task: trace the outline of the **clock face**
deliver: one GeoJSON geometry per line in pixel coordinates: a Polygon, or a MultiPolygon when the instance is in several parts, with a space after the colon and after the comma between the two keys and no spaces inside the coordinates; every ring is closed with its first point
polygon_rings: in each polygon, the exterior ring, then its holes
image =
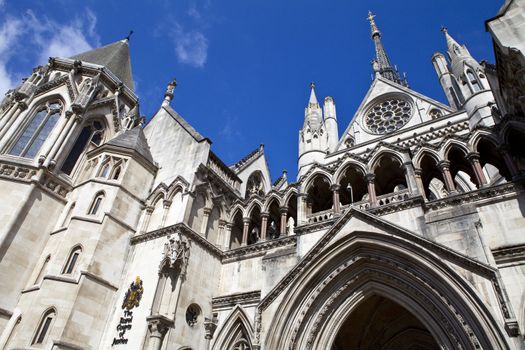
{"type": "Polygon", "coordinates": [[[369,109],[365,115],[364,120],[365,124],[369,131],[375,134],[385,134],[393,132],[401,128],[408,122],[412,115],[412,105],[406,100],[399,98],[391,98],[377,103],[369,109]]]}

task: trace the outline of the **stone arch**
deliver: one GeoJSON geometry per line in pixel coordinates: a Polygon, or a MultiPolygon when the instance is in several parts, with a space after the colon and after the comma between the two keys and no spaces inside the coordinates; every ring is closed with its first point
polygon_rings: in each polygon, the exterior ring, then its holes
{"type": "Polygon", "coordinates": [[[231,235],[229,244],[229,248],[232,249],[240,247],[242,243],[243,233],[243,217],[244,217],[243,213],[242,208],[238,208],[232,211],[231,222],[231,235]]]}
{"type": "Polygon", "coordinates": [[[378,196],[384,195],[390,193],[398,192],[407,188],[407,181],[404,168],[403,159],[400,155],[390,151],[386,151],[378,153],[373,162],[371,168],[375,176],[374,182],[376,194],[378,196]]]}
{"type": "Polygon", "coordinates": [[[369,171],[374,172],[376,168],[380,165],[381,160],[385,158],[385,157],[389,157],[396,160],[398,163],[402,165],[405,161],[405,155],[399,152],[394,151],[390,149],[384,148],[386,147],[381,147],[373,156],[368,163],[369,165],[369,171]]]}
{"type": "Polygon", "coordinates": [[[428,152],[424,151],[419,154],[418,168],[421,172],[420,176],[423,187],[425,193],[425,197],[429,200],[439,199],[448,194],[445,188],[445,180],[442,173],[439,169],[438,165],[440,161],[438,155],[434,152],[428,152]]]}
{"type": "Polygon", "coordinates": [[[344,175],[345,171],[348,167],[353,167],[358,169],[364,174],[368,173],[367,172],[366,165],[353,159],[346,159],[338,168],[335,172],[332,178],[333,178],[333,183],[338,184],[340,184],[341,179],[344,175]]]}
{"type": "Polygon", "coordinates": [[[152,208],[147,227],[146,232],[152,231],[158,229],[163,225],[162,220],[164,215],[164,211],[165,191],[163,190],[156,193],[156,195],[152,198],[150,208],[152,208]]]}
{"type": "Polygon", "coordinates": [[[229,211],[229,216],[226,220],[233,221],[234,217],[237,212],[240,212],[242,217],[245,217],[245,208],[239,203],[237,203],[233,205],[233,206],[229,211]]]}
{"type": "Polygon", "coordinates": [[[308,214],[314,213],[331,209],[333,206],[333,197],[331,189],[332,184],[330,178],[323,173],[317,172],[310,178],[306,184],[305,191],[308,195],[307,204],[308,209],[307,210],[308,214]]]}
{"type": "Polygon", "coordinates": [[[249,345],[247,349],[251,350],[254,336],[254,329],[244,309],[240,305],[236,305],[225,320],[224,325],[217,335],[216,340],[211,350],[234,350],[234,346],[241,341],[245,341],[246,345],[249,345]]]}
{"type": "Polygon", "coordinates": [[[263,206],[264,207],[263,203],[260,200],[256,199],[252,199],[246,208],[245,213],[245,217],[249,217],[251,216],[253,211],[256,208],[254,207],[258,207],[259,211],[263,212],[262,211],[263,206]]]}
{"type": "Polygon", "coordinates": [[[466,144],[457,140],[453,139],[447,139],[441,147],[440,154],[441,152],[441,158],[444,159],[448,159],[448,156],[450,152],[454,147],[462,151],[465,155],[469,153],[469,150],[466,144]]]}
{"type": "Polygon", "coordinates": [[[438,163],[442,160],[444,160],[440,157],[439,153],[427,147],[421,147],[416,153],[413,157],[412,160],[415,168],[421,168],[421,162],[424,156],[430,156],[437,163],[438,163]]]}
{"type": "Polygon", "coordinates": [[[307,193],[308,189],[312,186],[313,181],[319,176],[323,176],[327,178],[329,182],[329,185],[332,185],[332,174],[325,170],[320,168],[316,168],[313,171],[306,174],[304,179],[301,182],[301,188],[303,193],[307,193]]]}
{"type": "Polygon", "coordinates": [[[267,196],[264,202],[264,204],[262,208],[263,212],[268,212],[269,208],[272,203],[272,202],[277,201],[277,205],[282,206],[283,203],[282,198],[281,198],[276,194],[278,193],[272,193],[268,196],[267,196]]]}
{"type": "Polygon", "coordinates": [[[203,227],[204,211],[211,209],[211,202],[209,194],[205,188],[200,188],[195,191],[195,197],[191,206],[190,214],[188,220],[188,225],[196,232],[203,235],[206,227],[203,227]]]}
{"type": "Polygon", "coordinates": [[[340,184],[339,192],[339,196],[341,204],[344,205],[357,202],[368,199],[368,190],[367,183],[365,178],[366,174],[366,168],[361,164],[354,161],[344,163],[344,165],[340,167],[334,176],[334,183],[340,184]]]}
{"type": "Polygon", "coordinates": [[[273,197],[268,201],[268,205],[265,211],[268,215],[267,222],[267,230],[266,235],[268,239],[276,238],[280,236],[281,228],[281,212],[280,214],[281,202],[277,197],[273,197]]]}
{"type": "Polygon", "coordinates": [[[245,194],[244,198],[247,199],[255,195],[263,197],[266,192],[266,189],[264,183],[264,176],[260,170],[256,170],[251,173],[248,178],[246,183],[246,187],[245,194]]]}
{"type": "Polygon", "coordinates": [[[253,201],[247,211],[247,218],[249,219],[248,232],[247,243],[248,245],[256,243],[260,240],[261,236],[262,217],[261,216],[262,209],[262,204],[258,201],[253,201]]]}
{"type": "Polygon", "coordinates": [[[479,188],[481,184],[477,180],[471,165],[467,159],[468,150],[465,146],[452,143],[446,151],[446,159],[450,164],[450,173],[456,184],[457,188],[460,192],[464,192],[479,188]]]}
{"type": "MultiPolygon", "coordinates": [[[[371,295],[377,294],[391,299],[416,315],[430,332],[438,344],[448,349],[463,348],[508,348],[502,330],[468,280],[457,273],[438,253],[437,247],[425,248],[419,242],[380,232],[355,231],[332,243],[319,253],[315,246],[297,267],[297,274],[282,280],[291,280],[284,296],[272,300],[279,300],[279,305],[273,308],[276,312],[265,334],[265,348],[307,349],[330,349],[338,332],[341,320],[345,320],[360,302],[371,295]],[[430,270],[424,266],[434,266],[430,270]]],[[[491,273],[486,269],[481,273],[490,284],[491,273]]],[[[460,266],[470,261],[456,261],[460,266]]]]}
{"type": "Polygon", "coordinates": [[[488,135],[482,135],[476,140],[475,147],[475,152],[478,152],[480,165],[484,172],[486,178],[489,183],[496,183],[503,182],[512,178],[510,171],[508,169],[504,159],[500,152],[498,152],[498,145],[496,140],[488,135]]]}

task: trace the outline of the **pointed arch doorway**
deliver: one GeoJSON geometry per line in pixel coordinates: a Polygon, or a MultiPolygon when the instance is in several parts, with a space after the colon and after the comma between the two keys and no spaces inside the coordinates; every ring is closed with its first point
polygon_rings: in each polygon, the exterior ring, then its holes
{"type": "Polygon", "coordinates": [[[435,350],[440,349],[431,333],[417,317],[404,307],[388,298],[378,295],[371,295],[361,302],[343,322],[332,345],[332,350],[393,350],[397,349],[412,350],[435,350]]]}

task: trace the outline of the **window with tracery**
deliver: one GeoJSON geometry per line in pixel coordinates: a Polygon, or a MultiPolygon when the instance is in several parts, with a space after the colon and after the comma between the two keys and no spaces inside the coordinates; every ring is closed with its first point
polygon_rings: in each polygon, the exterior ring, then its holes
{"type": "Polygon", "coordinates": [[[395,97],[397,98],[391,98],[377,103],[368,110],[365,115],[364,121],[369,131],[375,134],[385,134],[393,132],[401,128],[409,121],[412,115],[412,105],[407,101],[401,98],[395,97]]]}
{"type": "Polygon", "coordinates": [[[441,110],[437,109],[433,108],[435,109],[430,110],[429,115],[432,118],[430,119],[435,119],[440,117],[444,115],[443,114],[441,110]]]}
{"type": "Polygon", "coordinates": [[[477,92],[481,90],[481,86],[476,76],[472,70],[468,69],[466,73],[471,86],[473,92],[477,92]]]}
{"type": "Polygon", "coordinates": [[[88,150],[89,146],[91,145],[95,147],[100,145],[103,139],[104,131],[104,125],[99,121],[95,120],[84,126],[63,165],[62,166],[61,170],[65,173],[69,175],[71,174],[80,157],[84,152],[88,150]]]}
{"type": "Polygon", "coordinates": [[[60,117],[63,109],[61,102],[54,100],[56,101],[49,101],[37,109],[22,134],[18,139],[9,154],[29,158],[34,158],[41,147],[50,134],[60,117]]]}

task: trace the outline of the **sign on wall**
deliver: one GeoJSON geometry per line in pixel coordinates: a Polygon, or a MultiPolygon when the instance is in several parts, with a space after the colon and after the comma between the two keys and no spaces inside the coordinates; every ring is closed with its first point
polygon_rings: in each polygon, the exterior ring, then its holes
{"type": "Polygon", "coordinates": [[[128,343],[128,339],[126,336],[126,332],[131,329],[132,325],[133,315],[132,309],[139,306],[142,295],[144,290],[143,287],[143,282],[138,275],[133,283],[131,283],[125,295],[122,306],[123,313],[116,328],[117,332],[117,337],[114,337],[112,344],[112,346],[128,343]]]}

